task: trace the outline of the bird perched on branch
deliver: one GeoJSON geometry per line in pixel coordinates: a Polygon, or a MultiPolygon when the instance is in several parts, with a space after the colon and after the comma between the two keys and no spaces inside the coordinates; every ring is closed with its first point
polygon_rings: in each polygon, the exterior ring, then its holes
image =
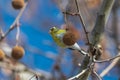
{"type": "Polygon", "coordinates": [[[86,55],[87,53],[81,49],[77,43],[76,44],[77,39],[76,41],[74,34],[71,32],[67,31],[64,29],[60,29],[56,27],[52,27],[52,29],[51,27],[49,33],[50,33],[53,39],[56,43],[57,45],[63,48],[67,48],[72,50],[76,50],[80,52],[81,54],[86,55]]]}

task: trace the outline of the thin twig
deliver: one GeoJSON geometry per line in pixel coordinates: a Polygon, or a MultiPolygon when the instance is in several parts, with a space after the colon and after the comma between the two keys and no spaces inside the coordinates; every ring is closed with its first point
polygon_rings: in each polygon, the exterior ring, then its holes
{"type": "Polygon", "coordinates": [[[98,80],[102,80],[102,79],[94,69],[93,72],[95,76],[96,76],[98,80]]]}
{"type": "Polygon", "coordinates": [[[107,62],[113,60],[117,58],[120,58],[120,55],[119,55],[115,56],[115,57],[103,60],[99,60],[93,61],[96,63],[100,63],[107,62]]]}
{"type": "Polygon", "coordinates": [[[75,2],[77,9],[78,16],[80,20],[85,33],[87,40],[87,44],[90,45],[90,42],[87,30],[86,31],[86,27],[82,17],[80,12],[80,8],[79,8],[77,0],[75,0],[75,2]]]}
{"type": "Polygon", "coordinates": [[[13,29],[17,27],[16,24],[17,21],[19,20],[23,13],[28,3],[27,1],[24,6],[21,10],[20,12],[13,23],[12,24],[8,30],[4,35],[4,36],[1,37],[0,41],[2,41],[13,29]]]}
{"type": "Polygon", "coordinates": [[[82,72],[68,79],[69,80],[78,80],[80,76],[84,75],[84,74],[88,69],[88,68],[84,70],[82,70],[82,72]]]}
{"type": "Polygon", "coordinates": [[[74,16],[78,15],[78,13],[73,13],[67,12],[63,12],[61,13],[69,15],[74,16]]]}
{"type": "MultiPolygon", "coordinates": [[[[120,58],[115,58],[109,66],[105,69],[104,70],[100,75],[102,77],[106,75],[117,63],[120,59],[120,58]]],[[[117,54],[120,55],[120,52],[117,54]]]]}
{"type": "Polygon", "coordinates": [[[20,30],[20,28],[19,19],[16,23],[17,28],[16,41],[16,45],[20,44],[19,43],[20,30]]]}

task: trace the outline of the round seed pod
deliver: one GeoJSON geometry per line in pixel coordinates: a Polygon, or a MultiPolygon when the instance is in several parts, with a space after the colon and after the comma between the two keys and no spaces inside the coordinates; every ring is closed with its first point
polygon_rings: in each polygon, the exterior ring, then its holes
{"type": "Polygon", "coordinates": [[[25,51],[24,51],[23,47],[19,46],[14,46],[16,47],[13,47],[11,55],[13,59],[19,60],[20,59],[23,57],[25,51]]]}
{"type": "Polygon", "coordinates": [[[74,45],[77,40],[75,36],[72,32],[69,31],[66,33],[65,34],[63,37],[63,43],[69,46],[74,45]]]}
{"type": "Polygon", "coordinates": [[[0,51],[0,61],[2,61],[4,59],[5,55],[5,54],[1,48],[0,51]]]}
{"type": "Polygon", "coordinates": [[[14,9],[19,9],[23,8],[23,7],[25,4],[24,0],[12,0],[12,5],[14,9]]]}
{"type": "Polygon", "coordinates": [[[72,32],[74,34],[76,39],[78,40],[82,38],[81,34],[80,36],[80,32],[72,23],[69,23],[61,25],[61,28],[67,30],[65,31],[72,32]]]}

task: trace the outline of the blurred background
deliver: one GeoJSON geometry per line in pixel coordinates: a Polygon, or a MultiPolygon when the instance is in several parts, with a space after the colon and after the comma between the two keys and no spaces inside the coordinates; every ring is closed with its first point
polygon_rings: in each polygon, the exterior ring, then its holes
{"type": "MultiPolygon", "coordinates": [[[[40,74],[40,80],[65,80],[73,76],[79,72],[79,67],[78,63],[81,63],[84,57],[84,56],[75,51],[71,51],[66,49],[62,49],[55,44],[52,38],[49,33],[49,29],[54,26],[56,26],[59,28],[66,28],[66,24],[70,24],[70,29],[75,33],[78,40],[79,45],[85,50],[87,50],[88,46],[86,44],[86,37],[78,17],[77,16],[65,15],[64,16],[63,12],[77,13],[76,6],[74,0],[29,0],[24,12],[23,13],[20,19],[20,32],[19,45],[23,47],[25,50],[25,55],[17,62],[20,62],[20,65],[14,65],[11,60],[10,63],[15,66],[25,65],[26,67],[27,68],[31,70],[37,74],[40,74]],[[66,23],[65,18],[67,18],[67,22],[66,23]]],[[[103,34],[102,41],[99,43],[101,44],[103,49],[103,53],[101,57],[101,59],[106,59],[114,56],[118,54],[118,47],[120,43],[120,26],[119,22],[120,20],[120,1],[116,0],[115,4],[113,8],[103,34]]],[[[78,0],[79,7],[88,32],[91,32],[94,26],[97,13],[99,10],[102,0],[78,0]]],[[[9,29],[11,24],[13,23],[20,11],[21,10],[15,10],[12,6],[11,2],[13,1],[11,0],[0,0],[0,29],[4,32],[5,32],[9,29]]],[[[23,70],[19,71],[14,74],[12,74],[16,71],[2,67],[0,63],[0,80],[29,80],[32,76],[34,77],[30,80],[37,80],[33,73],[32,72],[29,76],[29,72],[25,73],[28,71],[23,70]]],[[[120,63],[118,62],[116,66],[105,76],[102,78],[105,80],[119,80],[120,78],[120,63]]],[[[14,47],[16,43],[16,32],[17,32],[16,28],[10,32],[6,37],[5,40],[0,42],[1,43],[7,44],[10,48],[14,47]]],[[[109,62],[105,62],[107,63],[99,63],[95,65],[96,69],[99,74],[111,63],[109,62]]],[[[91,75],[90,80],[96,80],[93,75],[92,77],[91,75]]]]}

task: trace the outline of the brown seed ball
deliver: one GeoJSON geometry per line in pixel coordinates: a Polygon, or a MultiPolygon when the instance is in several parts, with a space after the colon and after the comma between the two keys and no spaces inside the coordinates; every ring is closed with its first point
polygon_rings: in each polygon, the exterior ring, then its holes
{"type": "Polygon", "coordinates": [[[74,37],[78,40],[82,38],[81,36],[80,38],[80,32],[72,23],[69,23],[61,25],[62,29],[66,29],[64,30],[71,32],[76,36],[74,37]]]}
{"type": "Polygon", "coordinates": [[[19,9],[23,8],[24,4],[25,4],[24,0],[13,0],[12,3],[13,8],[15,9],[19,9]]]}
{"type": "Polygon", "coordinates": [[[5,56],[5,52],[4,54],[3,50],[0,49],[0,60],[1,62],[4,58],[5,56]]]}
{"type": "Polygon", "coordinates": [[[13,57],[11,58],[18,60],[22,58],[24,54],[24,50],[23,47],[19,46],[14,46],[16,47],[13,47],[11,56],[13,57]]]}
{"type": "Polygon", "coordinates": [[[63,43],[69,46],[74,45],[77,40],[75,37],[75,35],[71,32],[68,31],[63,37],[63,43]]]}

